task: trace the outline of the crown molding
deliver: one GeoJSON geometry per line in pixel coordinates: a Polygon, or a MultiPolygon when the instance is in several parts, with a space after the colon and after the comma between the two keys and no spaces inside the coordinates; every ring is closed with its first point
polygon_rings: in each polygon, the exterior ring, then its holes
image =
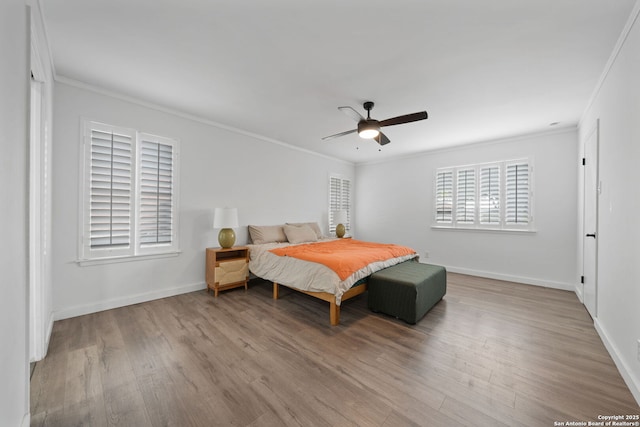
{"type": "Polygon", "coordinates": [[[584,109],[578,124],[579,129],[583,125],[583,121],[599,94],[607,78],[623,47],[640,15],[640,0],[637,0],[609,58],[584,109]]]}
{"type": "Polygon", "coordinates": [[[318,157],[350,165],[355,165],[352,162],[323,154],[251,132],[188,113],[172,108],[157,104],[115,91],[100,87],[60,75],[55,75],[54,78],[56,82],[110,97],[158,111],[188,120],[207,125],[259,140],[318,157]]]}
{"type": "Polygon", "coordinates": [[[359,166],[380,164],[412,158],[421,157],[429,155],[465,150],[472,147],[475,148],[511,142],[516,142],[536,137],[547,136],[572,132],[576,132],[578,128],[576,123],[566,125],[557,127],[552,130],[547,130],[537,131],[509,136],[493,139],[466,142],[452,146],[419,151],[382,160],[378,160],[367,162],[356,163],[356,167],[359,166]]]}

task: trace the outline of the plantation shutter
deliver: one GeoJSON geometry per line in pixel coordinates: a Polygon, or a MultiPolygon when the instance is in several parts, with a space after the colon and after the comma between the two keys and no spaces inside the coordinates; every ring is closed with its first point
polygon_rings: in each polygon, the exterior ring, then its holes
{"type": "Polygon", "coordinates": [[[341,198],[341,204],[342,202],[341,210],[346,210],[347,214],[347,221],[344,225],[347,231],[351,229],[350,224],[350,207],[351,203],[350,199],[351,193],[351,189],[350,180],[342,179],[341,198]]]}
{"type": "Polygon", "coordinates": [[[138,233],[140,247],[162,244],[171,244],[173,239],[173,207],[174,187],[173,183],[174,169],[174,147],[169,144],[164,144],[153,140],[145,135],[141,135],[140,156],[140,183],[138,233]]]}
{"type": "Polygon", "coordinates": [[[532,184],[533,168],[531,158],[523,158],[512,160],[437,169],[435,179],[435,221],[434,228],[451,228],[472,229],[534,231],[533,200],[532,184]]]}
{"type": "Polygon", "coordinates": [[[456,222],[460,223],[471,224],[475,223],[475,198],[476,190],[475,169],[463,169],[457,171],[457,182],[456,205],[456,222]]]}
{"type": "Polygon", "coordinates": [[[178,215],[179,142],[168,138],[140,133],[130,129],[84,120],[83,125],[83,169],[81,238],[79,242],[79,263],[99,261],[127,257],[168,254],[177,254],[179,250],[177,233],[178,215]]]}
{"type": "Polygon", "coordinates": [[[436,222],[441,223],[452,223],[453,189],[453,172],[449,170],[447,171],[438,171],[436,177],[436,222]]]}
{"type": "Polygon", "coordinates": [[[500,174],[500,167],[497,165],[480,168],[480,203],[479,220],[480,224],[485,224],[496,225],[500,224],[500,174]]]}
{"type": "Polygon", "coordinates": [[[127,248],[131,246],[132,192],[132,153],[133,135],[108,126],[97,125],[89,128],[89,200],[88,236],[90,249],[110,249],[127,248]]]}
{"type": "Polygon", "coordinates": [[[506,209],[505,218],[507,224],[528,224],[530,220],[530,195],[529,164],[525,162],[517,163],[507,164],[506,169],[506,209]]]}
{"type": "Polygon", "coordinates": [[[333,218],[334,212],[340,209],[340,198],[341,180],[336,177],[330,177],[329,194],[329,232],[335,232],[336,225],[333,218]]]}
{"type": "Polygon", "coordinates": [[[346,210],[347,214],[347,221],[344,225],[347,230],[351,229],[350,225],[351,187],[350,180],[336,176],[331,176],[329,186],[329,232],[334,232],[337,225],[334,220],[334,212],[341,210],[346,210]]]}

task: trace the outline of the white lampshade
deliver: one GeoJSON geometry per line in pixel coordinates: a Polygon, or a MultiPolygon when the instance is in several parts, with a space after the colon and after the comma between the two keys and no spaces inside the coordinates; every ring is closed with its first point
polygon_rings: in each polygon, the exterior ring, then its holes
{"type": "Polygon", "coordinates": [[[238,221],[237,208],[230,208],[226,207],[224,208],[215,208],[214,217],[213,228],[231,228],[238,227],[238,221]]]}
{"type": "Polygon", "coordinates": [[[346,224],[347,220],[347,211],[345,210],[339,210],[333,212],[334,223],[337,224],[346,224]]]}

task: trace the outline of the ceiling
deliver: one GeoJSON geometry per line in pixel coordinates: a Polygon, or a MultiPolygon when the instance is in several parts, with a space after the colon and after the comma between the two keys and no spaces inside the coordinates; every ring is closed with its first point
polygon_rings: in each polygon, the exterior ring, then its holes
{"type": "Polygon", "coordinates": [[[575,126],[584,110],[636,0],[348,0],[40,0],[57,78],[74,80],[278,141],[355,163],[376,161],[423,151],[546,130],[555,122],[560,126],[575,126]],[[379,120],[427,109],[428,120],[383,129],[392,142],[382,148],[353,134],[326,142],[321,137],[355,128],[356,123],[336,108],[347,104],[365,114],[361,104],[368,99],[376,103],[371,116],[379,120]]]}

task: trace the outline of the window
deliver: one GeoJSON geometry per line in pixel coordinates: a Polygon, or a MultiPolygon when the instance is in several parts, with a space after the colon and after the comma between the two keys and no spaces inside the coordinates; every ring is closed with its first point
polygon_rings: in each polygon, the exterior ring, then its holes
{"type": "Polygon", "coordinates": [[[436,183],[436,221],[439,223],[452,223],[453,191],[453,172],[449,170],[445,171],[437,172],[436,183]]]}
{"type": "Polygon", "coordinates": [[[499,165],[480,167],[480,215],[479,220],[480,224],[491,225],[500,225],[500,169],[499,165]]]}
{"type": "Polygon", "coordinates": [[[177,196],[178,144],[175,140],[141,133],[128,129],[87,121],[84,125],[83,204],[82,239],[80,251],[80,261],[87,260],[126,257],[164,253],[174,253],[178,250],[177,233],[177,196]]]}
{"type": "Polygon", "coordinates": [[[457,173],[457,186],[456,209],[456,222],[458,223],[473,224],[475,220],[475,195],[476,191],[475,176],[475,169],[460,169],[457,173]]]}
{"type": "Polygon", "coordinates": [[[174,148],[172,141],[165,138],[144,134],[140,134],[139,159],[138,199],[139,203],[138,226],[138,234],[141,250],[171,244],[174,230],[173,221],[175,213],[173,200],[174,148]]]}
{"type": "Polygon", "coordinates": [[[330,176],[329,181],[329,232],[334,234],[337,224],[334,220],[334,213],[339,210],[346,210],[347,214],[347,222],[344,226],[348,232],[351,228],[351,180],[338,176],[330,176]]]}
{"type": "Polygon", "coordinates": [[[94,251],[108,250],[113,253],[120,252],[119,249],[126,249],[131,246],[130,234],[132,213],[131,211],[133,142],[136,133],[122,129],[109,129],[102,126],[93,126],[88,130],[90,133],[89,150],[88,186],[89,198],[88,233],[89,247],[94,251]]]}
{"type": "Polygon", "coordinates": [[[532,205],[532,164],[527,158],[519,160],[444,168],[436,170],[435,183],[435,226],[447,228],[464,228],[508,230],[516,229],[531,230],[533,226],[532,205]]]}
{"type": "Polygon", "coordinates": [[[525,162],[519,162],[506,165],[506,223],[516,225],[528,223],[530,214],[529,209],[530,202],[529,197],[530,192],[529,183],[529,165],[525,162]]]}

